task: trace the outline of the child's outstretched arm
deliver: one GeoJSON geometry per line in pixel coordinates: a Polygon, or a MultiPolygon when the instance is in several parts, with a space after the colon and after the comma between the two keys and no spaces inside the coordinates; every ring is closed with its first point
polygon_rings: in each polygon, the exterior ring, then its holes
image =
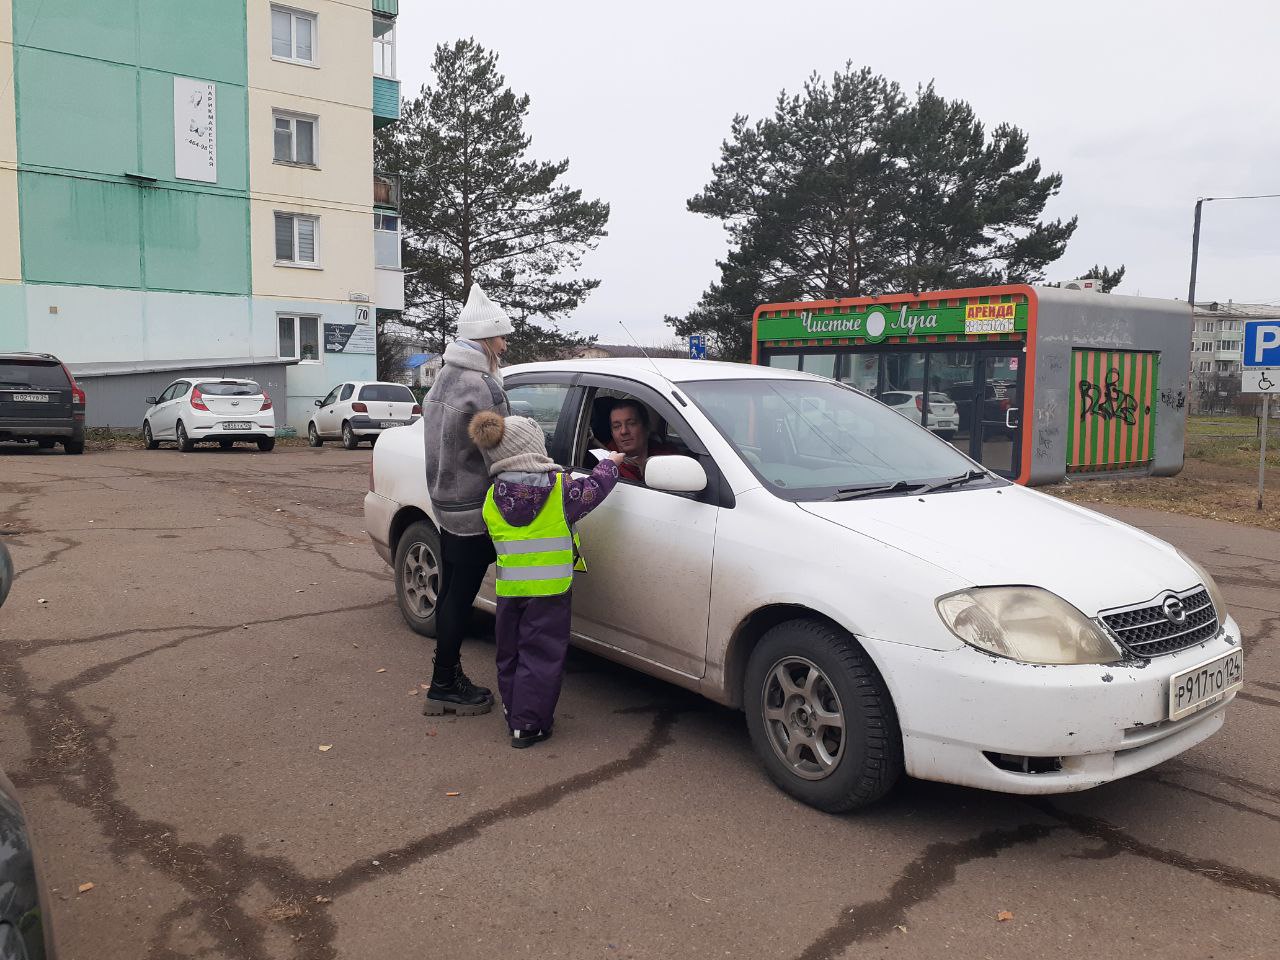
{"type": "Polygon", "coordinates": [[[571,477],[566,473],[563,478],[562,483],[566,519],[571,526],[585,516],[601,502],[615,486],[619,477],[617,464],[622,458],[622,453],[611,453],[609,457],[600,461],[589,476],[571,477]]]}

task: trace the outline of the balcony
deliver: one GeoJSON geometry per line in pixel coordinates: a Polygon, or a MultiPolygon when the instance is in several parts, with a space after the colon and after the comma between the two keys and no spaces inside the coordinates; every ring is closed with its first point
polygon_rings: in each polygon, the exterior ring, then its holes
{"type": "Polygon", "coordinates": [[[383,14],[392,17],[398,16],[398,0],[373,0],[372,8],[375,13],[383,14]]]}
{"type": "Polygon", "coordinates": [[[387,210],[398,210],[400,206],[401,186],[399,175],[375,171],[373,179],[373,204],[375,208],[387,210]]]}
{"type": "Polygon", "coordinates": [[[396,50],[394,10],[391,16],[375,15],[372,20],[373,82],[373,126],[375,130],[400,120],[400,85],[396,77],[396,50]]]}

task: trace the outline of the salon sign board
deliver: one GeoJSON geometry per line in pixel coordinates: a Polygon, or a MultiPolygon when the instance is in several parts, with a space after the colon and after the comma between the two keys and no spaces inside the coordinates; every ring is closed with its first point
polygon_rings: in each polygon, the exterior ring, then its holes
{"type": "Polygon", "coordinates": [[[324,353],[369,354],[376,353],[375,327],[370,324],[342,323],[326,323],[324,325],[324,353]]]}
{"type": "Polygon", "coordinates": [[[173,107],[175,176],[179,179],[211,183],[217,183],[217,142],[216,83],[173,76],[173,107]]]}

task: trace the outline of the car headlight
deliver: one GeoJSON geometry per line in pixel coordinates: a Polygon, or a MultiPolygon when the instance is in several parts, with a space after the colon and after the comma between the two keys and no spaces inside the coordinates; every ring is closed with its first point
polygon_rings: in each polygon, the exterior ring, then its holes
{"type": "Polygon", "coordinates": [[[1120,650],[1098,627],[1073,606],[1049,591],[1037,587],[1010,586],[970,588],[941,597],[936,602],[938,612],[950,630],[963,641],[986,652],[1026,663],[1041,664],[1097,664],[1113,662],[1123,657],[1120,650]]]}
{"type": "Polygon", "coordinates": [[[1203,567],[1181,550],[1177,550],[1179,555],[1196,573],[1200,578],[1210,597],[1220,626],[1224,623],[1227,613],[1225,598],[1212,576],[1203,567]]]}

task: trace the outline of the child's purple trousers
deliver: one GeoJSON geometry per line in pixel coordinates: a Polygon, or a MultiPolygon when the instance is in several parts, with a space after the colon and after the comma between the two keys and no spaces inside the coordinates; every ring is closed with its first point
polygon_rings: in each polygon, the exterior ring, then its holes
{"type": "Polygon", "coordinates": [[[550,730],[561,689],[571,626],[571,591],[556,596],[522,598],[498,597],[495,632],[498,685],[511,731],[529,731],[550,730]]]}

